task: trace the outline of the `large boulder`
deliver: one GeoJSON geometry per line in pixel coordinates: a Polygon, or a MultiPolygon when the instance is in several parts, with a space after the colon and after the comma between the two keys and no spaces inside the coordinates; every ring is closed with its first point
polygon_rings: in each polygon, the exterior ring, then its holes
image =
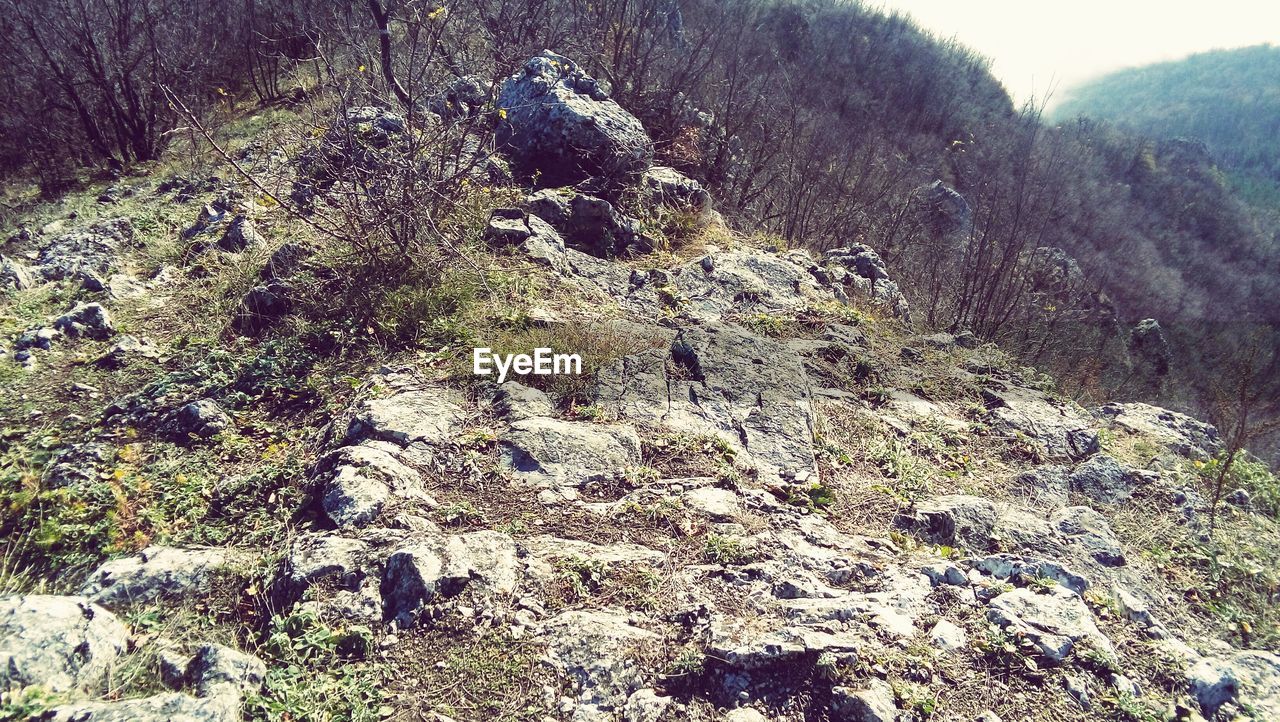
{"type": "Polygon", "coordinates": [[[584,72],[571,60],[548,50],[527,61],[522,70],[503,81],[496,103],[503,117],[499,124],[499,140],[522,169],[547,184],[567,184],[598,176],[609,180],[632,181],[650,166],[654,151],[653,144],[639,120],[610,99],[604,87],[584,72]]]}
{"type": "Polygon", "coordinates": [[[66,692],[95,685],[103,678],[117,658],[127,650],[129,634],[127,627],[108,611],[83,597],[67,596],[27,595],[0,598],[0,687],[20,687],[37,684],[52,692],[66,692]]]}

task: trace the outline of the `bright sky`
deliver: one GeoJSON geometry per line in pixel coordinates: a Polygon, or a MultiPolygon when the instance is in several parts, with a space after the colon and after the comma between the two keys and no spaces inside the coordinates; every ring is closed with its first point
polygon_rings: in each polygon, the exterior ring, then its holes
{"type": "Polygon", "coordinates": [[[1280,45],[1280,0],[865,0],[866,5],[908,13],[922,26],[941,38],[953,38],[993,60],[992,70],[1019,103],[1054,90],[1054,99],[1060,99],[1069,86],[1116,69],[1183,57],[1199,51],[1255,45],[1267,42],[1280,45]]]}

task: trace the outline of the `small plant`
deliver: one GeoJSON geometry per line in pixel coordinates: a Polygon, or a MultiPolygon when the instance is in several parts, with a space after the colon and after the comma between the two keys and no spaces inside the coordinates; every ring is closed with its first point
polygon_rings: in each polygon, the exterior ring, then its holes
{"type": "Polygon", "coordinates": [[[692,646],[686,646],[681,648],[676,656],[667,667],[666,676],[671,677],[690,677],[697,676],[703,673],[705,665],[705,655],[700,648],[692,646]]]}
{"type": "Polygon", "coordinates": [[[603,562],[596,560],[590,560],[575,556],[561,559],[556,562],[560,578],[566,585],[569,591],[570,601],[580,601],[587,598],[600,591],[605,586],[607,575],[607,568],[603,562]]]}
{"type": "Polygon", "coordinates": [[[710,533],[705,538],[703,554],[705,558],[714,563],[726,565],[737,565],[749,563],[755,559],[755,554],[743,540],[732,536],[710,533]]]}
{"type": "Polygon", "coordinates": [[[484,515],[472,504],[468,501],[450,503],[439,508],[436,512],[446,525],[464,525],[482,520],[484,515]]]}

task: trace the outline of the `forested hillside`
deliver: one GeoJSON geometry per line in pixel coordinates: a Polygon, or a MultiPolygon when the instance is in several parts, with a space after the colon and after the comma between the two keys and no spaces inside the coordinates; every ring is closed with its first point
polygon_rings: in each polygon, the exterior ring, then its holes
{"type": "Polygon", "coordinates": [[[882,722],[980,720],[1176,722],[1280,719],[1280,483],[1260,456],[1279,416],[1275,226],[1237,196],[1203,143],[1140,134],[1098,119],[1046,124],[1035,107],[1017,108],[976,53],[865,6],[833,0],[251,0],[0,0],[0,420],[0,722],[301,722],[882,722]]]}
{"type": "Polygon", "coordinates": [[[1053,109],[1054,118],[1065,121],[1080,115],[1117,122],[1154,137],[1194,137],[1204,142],[1219,165],[1246,180],[1266,181],[1280,186],[1280,80],[1280,47],[1266,45],[1201,53],[1180,60],[1122,70],[1066,90],[1065,99],[1053,109]]]}

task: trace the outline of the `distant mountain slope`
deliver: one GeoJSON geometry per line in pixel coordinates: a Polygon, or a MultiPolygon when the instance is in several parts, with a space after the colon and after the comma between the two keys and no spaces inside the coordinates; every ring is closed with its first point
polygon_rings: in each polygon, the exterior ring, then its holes
{"type": "Polygon", "coordinates": [[[1211,51],[1180,60],[1119,71],[1069,90],[1067,99],[1052,113],[1062,121],[1082,115],[1119,122],[1155,136],[1192,136],[1205,142],[1219,164],[1236,172],[1280,182],[1280,48],[1268,44],[1239,49],[1211,51]]]}

